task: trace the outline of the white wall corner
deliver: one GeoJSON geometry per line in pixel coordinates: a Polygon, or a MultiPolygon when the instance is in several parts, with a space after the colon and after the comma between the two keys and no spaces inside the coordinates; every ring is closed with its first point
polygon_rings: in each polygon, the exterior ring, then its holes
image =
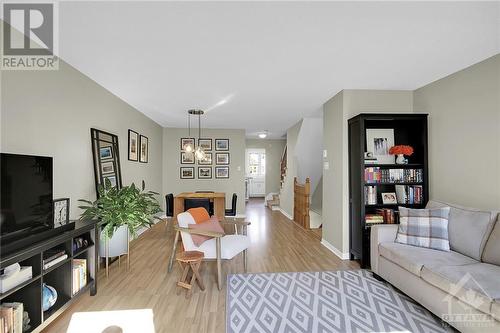
{"type": "Polygon", "coordinates": [[[284,216],[293,221],[293,216],[289,215],[285,210],[283,210],[280,206],[278,210],[284,215],[284,216]]]}
{"type": "Polygon", "coordinates": [[[349,253],[343,253],[335,247],[330,243],[324,239],[322,239],[321,242],[321,244],[331,251],[333,253],[338,257],[343,260],[349,260],[349,253]]]}

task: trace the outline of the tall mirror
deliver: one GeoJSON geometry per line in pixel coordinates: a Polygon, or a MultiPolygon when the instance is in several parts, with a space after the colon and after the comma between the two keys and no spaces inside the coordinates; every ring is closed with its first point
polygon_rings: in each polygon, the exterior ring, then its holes
{"type": "Polygon", "coordinates": [[[96,129],[91,128],[91,138],[94,166],[96,193],[97,197],[99,195],[97,190],[99,185],[104,183],[105,179],[109,179],[112,185],[117,187],[119,190],[122,186],[122,181],[119,154],[118,138],[116,135],[96,129]]]}

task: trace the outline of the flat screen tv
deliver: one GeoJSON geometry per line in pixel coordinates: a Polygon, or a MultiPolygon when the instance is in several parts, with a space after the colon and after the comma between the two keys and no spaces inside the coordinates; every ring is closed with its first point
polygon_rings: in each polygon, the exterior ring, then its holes
{"type": "Polygon", "coordinates": [[[30,239],[34,236],[43,234],[54,228],[53,217],[53,161],[51,157],[34,156],[0,153],[0,186],[1,190],[0,203],[0,244],[3,249],[14,243],[30,239]]]}

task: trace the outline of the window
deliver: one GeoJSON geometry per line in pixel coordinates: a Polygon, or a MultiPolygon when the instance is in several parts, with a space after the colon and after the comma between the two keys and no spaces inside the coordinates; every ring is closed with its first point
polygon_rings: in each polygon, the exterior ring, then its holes
{"type": "Polygon", "coordinates": [[[264,176],[265,174],[265,151],[261,152],[252,151],[248,151],[247,154],[247,175],[250,176],[264,176]]]}

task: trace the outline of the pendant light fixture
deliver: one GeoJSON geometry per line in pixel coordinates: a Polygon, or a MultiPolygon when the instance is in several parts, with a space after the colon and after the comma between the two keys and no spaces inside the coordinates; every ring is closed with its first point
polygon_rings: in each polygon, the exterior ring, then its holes
{"type": "Polygon", "coordinates": [[[189,117],[192,115],[197,115],[198,117],[198,146],[194,149],[194,153],[196,160],[200,161],[205,160],[206,156],[206,155],[203,149],[199,144],[201,136],[201,117],[204,113],[204,111],[202,110],[193,109],[188,111],[189,117]]]}
{"type": "MultiPolygon", "coordinates": [[[[192,153],[194,150],[194,144],[189,143],[184,146],[185,153],[192,153]]],[[[191,138],[190,130],[190,123],[191,112],[190,114],[188,110],[188,138],[191,138]]]]}

